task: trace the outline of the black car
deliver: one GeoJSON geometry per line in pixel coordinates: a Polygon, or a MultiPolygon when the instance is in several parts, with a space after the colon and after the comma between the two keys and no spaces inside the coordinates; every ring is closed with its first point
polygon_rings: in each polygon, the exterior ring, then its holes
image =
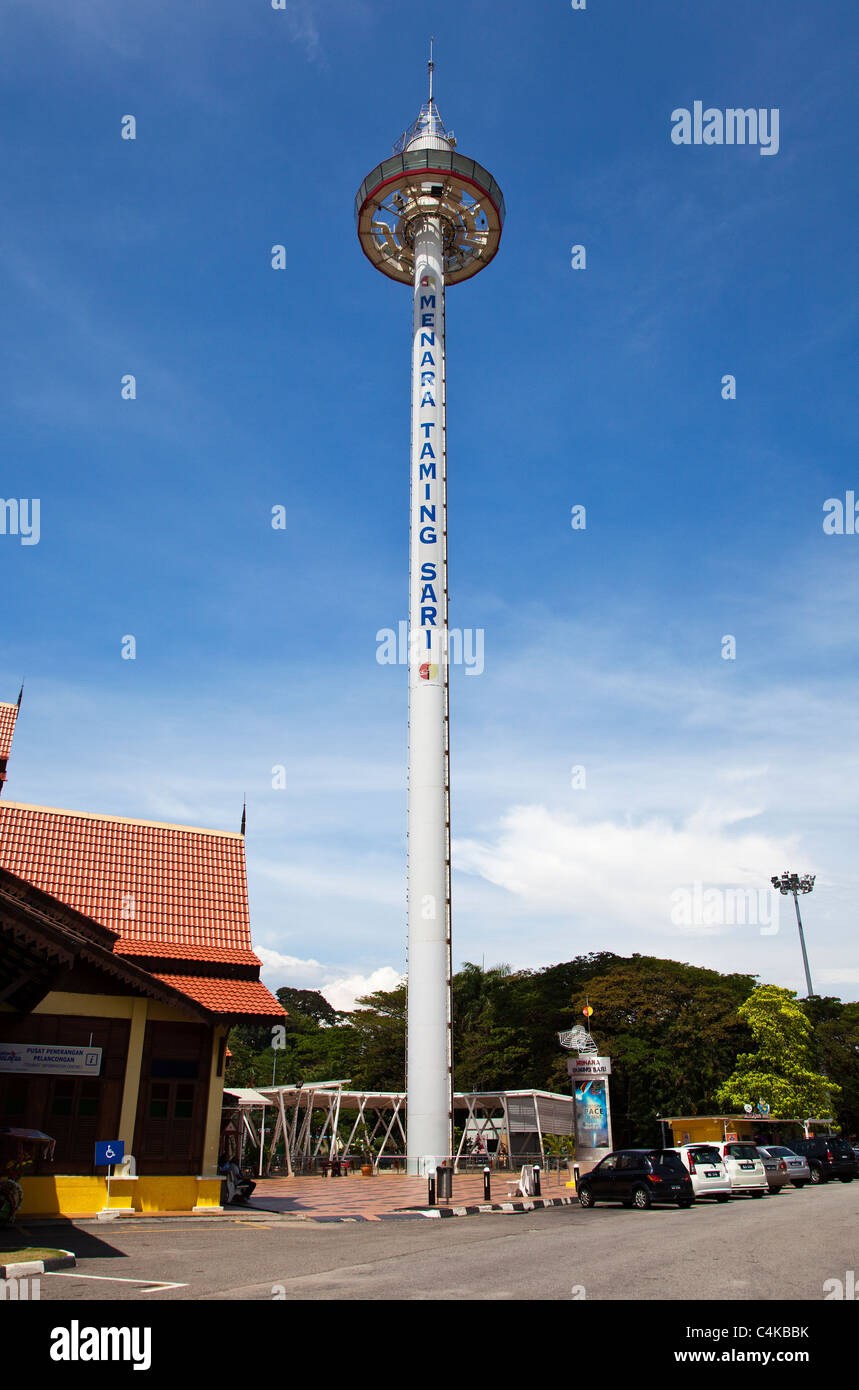
{"type": "Polygon", "coordinates": [[[845,1183],[851,1182],[859,1173],[859,1163],[852,1147],[845,1141],[836,1135],[825,1135],[807,1139],[791,1140],[791,1146],[795,1152],[806,1157],[810,1170],[811,1183],[816,1184],[826,1182],[835,1177],[845,1183]]]}
{"type": "Polygon", "coordinates": [[[593,1170],[582,1177],[577,1185],[581,1207],[590,1208],[598,1201],[616,1201],[627,1207],[647,1209],[654,1203],[675,1204],[683,1208],[689,1208],[694,1200],[694,1191],[690,1175],[679,1155],[672,1150],[656,1149],[626,1149],[610,1153],[593,1170]]]}

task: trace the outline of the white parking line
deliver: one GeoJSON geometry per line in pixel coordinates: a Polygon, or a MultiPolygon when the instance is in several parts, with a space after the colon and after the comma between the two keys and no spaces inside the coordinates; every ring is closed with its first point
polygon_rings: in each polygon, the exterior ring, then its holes
{"type": "Polygon", "coordinates": [[[71,1272],[49,1271],[44,1277],[66,1277],[74,1279],[84,1279],[111,1282],[123,1282],[144,1285],[143,1292],[184,1287],[188,1287],[187,1283],[146,1280],[115,1276],[100,1276],[71,1272]]]}

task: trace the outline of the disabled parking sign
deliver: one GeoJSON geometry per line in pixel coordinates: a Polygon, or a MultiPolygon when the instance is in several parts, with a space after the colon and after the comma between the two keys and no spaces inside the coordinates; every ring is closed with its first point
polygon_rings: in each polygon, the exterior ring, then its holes
{"type": "Polygon", "coordinates": [[[95,1166],[110,1166],[120,1163],[124,1157],[124,1141],[118,1140],[97,1142],[95,1146],[95,1166]]]}

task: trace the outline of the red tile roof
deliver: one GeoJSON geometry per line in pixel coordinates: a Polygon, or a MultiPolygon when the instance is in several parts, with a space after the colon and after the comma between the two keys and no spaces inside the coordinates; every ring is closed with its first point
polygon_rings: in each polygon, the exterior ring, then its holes
{"type": "Polygon", "coordinates": [[[246,886],[243,838],[237,834],[8,803],[0,803],[0,865],[119,934],[118,949],[128,955],[123,942],[133,937],[138,953],[161,954],[210,959],[209,948],[228,949],[248,963],[260,963],[252,951],[246,886]]]}
{"type": "Polygon", "coordinates": [[[245,876],[244,839],[240,834],[25,805],[0,801],[0,866],[118,934],[114,952],[129,957],[176,959],[220,964],[219,978],[181,975],[159,977],[217,1013],[283,1015],[282,1008],[259,980],[231,980],[232,967],[261,967],[252,948],[245,876]]]}
{"type": "Polygon", "coordinates": [[[257,1017],[261,1015],[283,1019],[285,1010],[260,981],[236,980],[231,979],[157,974],[154,978],[181,991],[214,1013],[257,1017]]]}
{"type": "Polygon", "coordinates": [[[17,704],[0,703],[0,759],[8,759],[10,755],[13,735],[18,712],[17,704]]]}

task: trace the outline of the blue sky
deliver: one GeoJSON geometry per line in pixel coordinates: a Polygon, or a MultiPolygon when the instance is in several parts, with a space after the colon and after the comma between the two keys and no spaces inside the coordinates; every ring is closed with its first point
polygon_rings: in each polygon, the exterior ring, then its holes
{"type": "Polygon", "coordinates": [[[438,106],[461,151],[485,163],[503,187],[508,212],[499,256],[479,278],[450,290],[447,306],[451,625],[484,632],[485,671],[453,670],[454,958],[535,968],[591,949],[662,954],[803,989],[794,925],[672,921],[672,904],[694,885],[755,888],[786,867],[819,875],[804,912],[816,988],[857,999],[857,536],[823,534],[824,501],[857,487],[855,193],[856,7],[761,0],[750,13],[671,3],[486,3],[412,6],[334,0],[117,6],[110,0],[15,2],[7,9],[3,157],[2,496],[41,499],[39,544],[0,534],[5,586],[0,699],[28,683],[5,795],[13,800],[237,829],[246,792],[253,929],[269,983],[320,986],[341,1006],[363,988],[392,984],[404,967],[406,670],[376,662],[376,633],[406,617],[410,294],[371,269],[354,236],[353,196],[425,99],[427,36],[434,33],[438,106]],[[694,104],[780,110],[780,149],[672,144],[671,112],[694,104]],[[571,245],[586,245],[587,269],[571,269],[571,245]],[[119,138],[123,115],[136,116],[137,139],[119,138]],[[573,505],[587,507],[587,529],[570,529],[573,505]],[[137,399],[120,399],[124,374],[136,376],[137,399]],[[286,246],[286,270],[271,269],[272,245],[286,246]],[[723,375],[736,376],[736,400],[721,399],[723,375]],[[120,658],[124,635],[136,636],[136,660],[120,658]],[[269,525],[276,504],[286,507],[285,532],[269,525]]]}

